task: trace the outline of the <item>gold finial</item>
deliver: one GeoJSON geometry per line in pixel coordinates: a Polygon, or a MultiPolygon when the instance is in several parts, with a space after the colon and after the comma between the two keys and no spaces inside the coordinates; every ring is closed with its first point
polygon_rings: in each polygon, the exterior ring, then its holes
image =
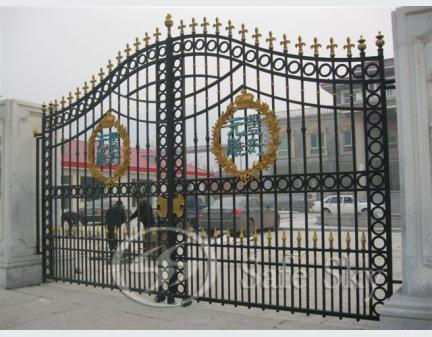
{"type": "Polygon", "coordinates": [[[58,111],[58,107],[59,105],[57,99],[54,100],[54,105],[53,105],[54,107],[54,111],[57,112],[58,111]]]}
{"type": "Polygon", "coordinates": [[[93,74],[92,76],[92,80],[91,78],[90,82],[92,86],[92,88],[95,88],[95,85],[97,81],[96,80],[95,76],[93,74]]]}
{"type": "Polygon", "coordinates": [[[297,234],[297,239],[298,247],[302,246],[301,245],[302,237],[300,231],[298,231],[297,234]]]}
{"type": "Polygon", "coordinates": [[[129,57],[130,55],[130,51],[132,50],[127,42],[126,47],[124,51],[126,55],[126,57],[129,57]]]}
{"type": "MultiPolygon", "coordinates": [[[[119,229],[116,227],[115,226],[114,233],[114,237],[117,241],[119,234],[119,229]]],[[[108,231],[106,230],[105,229],[104,234],[107,235],[108,231]]],[[[121,232],[121,229],[120,230],[121,232]]]]}
{"type": "Polygon", "coordinates": [[[379,48],[383,48],[382,47],[385,43],[384,39],[384,35],[379,31],[377,36],[376,37],[376,46],[378,46],[379,48]]]}
{"type": "Polygon", "coordinates": [[[69,226],[67,223],[63,228],[63,235],[68,235],[69,230],[69,226]]]}
{"type": "Polygon", "coordinates": [[[136,228],[134,225],[132,228],[132,239],[135,240],[136,234],[136,228]]]}
{"type": "Polygon", "coordinates": [[[363,51],[365,50],[367,46],[365,42],[366,41],[361,34],[359,41],[358,39],[358,48],[361,52],[365,52],[363,51]]]}
{"type": "Polygon", "coordinates": [[[83,89],[84,95],[87,94],[89,88],[86,80],[84,83],[83,89]]]}
{"type": "Polygon", "coordinates": [[[229,241],[231,236],[229,227],[227,230],[226,237],[229,243],[229,241]]]}
{"type": "Polygon", "coordinates": [[[244,236],[243,228],[241,228],[240,231],[239,236],[241,243],[242,244],[243,244],[244,236]]]}
{"type": "Polygon", "coordinates": [[[144,43],[145,41],[145,46],[148,46],[149,44],[149,42],[151,39],[147,32],[145,32],[145,37],[143,39],[144,43]]]}
{"type": "Polygon", "coordinates": [[[318,237],[317,234],[316,230],[314,230],[313,237],[313,245],[315,249],[317,246],[318,237]]]}
{"type": "Polygon", "coordinates": [[[178,28],[180,31],[180,35],[184,35],[184,28],[186,28],[186,24],[185,26],[183,19],[180,20],[180,26],[179,24],[178,28]]]}
{"type": "Polygon", "coordinates": [[[330,249],[333,249],[333,245],[334,239],[332,231],[331,231],[329,235],[329,238],[328,238],[330,245],[330,249]]]}
{"type": "Polygon", "coordinates": [[[123,58],[121,51],[118,51],[117,56],[115,57],[117,61],[117,64],[120,64],[123,58]]]}
{"type": "Polygon", "coordinates": [[[287,231],[283,230],[282,237],[283,247],[286,247],[286,241],[287,239],[286,232],[287,231]]]}
{"type": "Polygon", "coordinates": [[[80,237],[81,237],[85,236],[82,234],[84,234],[84,230],[83,227],[80,227],[80,237]]]}
{"type": "Polygon", "coordinates": [[[245,25],[243,22],[241,25],[241,30],[239,30],[239,34],[241,35],[241,40],[244,41],[245,41],[246,38],[245,35],[248,31],[245,27],[245,25]]]}
{"type": "Polygon", "coordinates": [[[213,26],[215,29],[215,33],[218,35],[220,32],[220,28],[222,25],[220,22],[218,17],[217,16],[215,20],[215,24],[213,24],[213,26]]]}
{"type": "Polygon", "coordinates": [[[65,107],[66,101],[64,96],[63,95],[60,101],[61,107],[63,109],[65,107]]]}
{"type": "Polygon", "coordinates": [[[214,230],[213,239],[216,240],[218,239],[218,232],[215,226],[214,230]]]}
{"type": "Polygon", "coordinates": [[[166,27],[170,30],[174,23],[172,17],[172,15],[168,13],[165,18],[165,19],[164,23],[166,27]]]}
{"type": "Polygon", "coordinates": [[[259,29],[257,28],[255,28],[255,34],[252,35],[252,36],[255,40],[255,46],[259,46],[259,38],[263,36],[261,35],[263,34],[259,33],[259,29]]]}
{"type": "Polygon", "coordinates": [[[100,71],[98,75],[99,75],[100,79],[100,81],[102,81],[104,77],[105,73],[104,75],[103,68],[100,68],[100,71]]]}
{"type": "Polygon", "coordinates": [[[92,233],[92,232],[91,228],[88,228],[87,232],[87,236],[90,237],[91,237],[92,233]]]}
{"type": "Polygon", "coordinates": [[[48,109],[49,113],[53,113],[54,111],[53,104],[51,100],[48,104],[48,109]]]}
{"type": "Polygon", "coordinates": [[[232,31],[235,27],[232,23],[232,21],[230,20],[228,20],[228,27],[227,25],[226,29],[228,32],[228,36],[231,37],[232,37],[232,31]]]}
{"type": "Polygon", "coordinates": [[[47,111],[47,107],[45,103],[44,101],[41,107],[42,112],[45,113],[47,111]]]}
{"type": "Polygon", "coordinates": [[[271,246],[272,237],[272,233],[270,227],[268,230],[267,238],[268,242],[268,246],[271,246]]]}
{"type": "Polygon", "coordinates": [[[204,240],[206,236],[206,234],[203,226],[202,225],[200,229],[201,239],[203,239],[204,240]]]}
{"type": "Polygon", "coordinates": [[[112,72],[113,66],[113,65],[110,59],[109,58],[107,66],[108,72],[108,74],[112,72]]]}
{"type": "Polygon", "coordinates": [[[72,227],[72,235],[76,236],[75,235],[77,234],[77,230],[78,230],[77,226],[74,224],[72,227]]]}
{"type": "Polygon", "coordinates": [[[201,27],[203,28],[203,33],[206,34],[207,32],[207,27],[209,26],[209,22],[208,22],[206,17],[203,17],[203,23],[201,23],[201,27]]]}
{"type": "Polygon", "coordinates": [[[350,244],[351,240],[349,232],[347,232],[346,235],[346,239],[345,239],[347,246],[348,249],[350,249],[350,244]]]}
{"type": "Polygon", "coordinates": [[[123,229],[123,238],[124,240],[127,236],[128,232],[126,226],[124,226],[123,229]]]}
{"type": "Polygon", "coordinates": [[[266,42],[270,43],[269,44],[269,49],[273,49],[273,43],[276,39],[273,35],[272,31],[269,32],[269,36],[266,40],[266,42]]]}
{"type": "Polygon", "coordinates": [[[287,35],[285,34],[283,34],[283,39],[280,43],[281,46],[283,46],[283,51],[286,53],[288,50],[288,45],[290,42],[291,41],[287,39],[287,35]]]}
{"type": "Polygon", "coordinates": [[[77,87],[75,94],[76,96],[77,101],[80,97],[81,92],[80,91],[79,87],[77,87]]]}
{"type": "Polygon", "coordinates": [[[196,32],[196,26],[198,26],[198,24],[196,22],[194,17],[192,17],[191,21],[192,21],[190,25],[189,26],[191,29],[192,34],[195,34],[196,32]]]}
{"type": "Polygon", "coordinates": [[[161,34],[158,27],[156,27],[155,33],[152,35],[155,37],[155,41],[158,42],[159,40],[159,36],[160,38],[161,34]]]}
{"type": "Polygon", "coordinates": [[[330,38],[330,43],[326,48],[330,50],[330,56],[333,57],[335,56],[335,48],[339,47],[338,46],[334,41],[333,37],[330,38]]]}
{"type": "Polygon", "coordinates": [[[141,44],[139,37],[136,37],[135,39],[135,43],[133,44],[134,46],[136,51],[138,51],[141,44]]]}
{"type": "Polygon", "coordinates": [[[315,42],[310,46],[312,50],[313,48],[314,50],[314,56],[317,57],[319,56],[319,48],[323,47],[322,46],[318,41],[318,38],[316,37],[314,37],[313,41],[315,42]]]}
{"type": "Polygon", "coordinates": [[[69,102],[69,105],[72,104],[73,98],[72,92],[69,92],[68,98],[67,98],[69,102]]]}
{"type": "Polygon", "coordinates": [[[253,231],[253,240],[255,245],[256,245],[258,240],[258,235],[256,227],[253,231]]]}
{"type": "Polygon", "coordinates": [[[355,46],[351,41],[350,37],[347,37],[346,40],[347,44],[342,47],[347,50],[347,56],[350,57],[352,56],[352,48],[355,46]]]}
{"type": "Polygon", "coordinates": [[[298,39],[298,43],[295,44],[295,47],[299,49],[298,51],[299,55],[303,55],[303,48],[306,44],[303,41],[302,37],[299,34],[298,39]]]}
{"type": "Polygon", "coordinates": [[[365,250],[366,246],[366,236],[364,231],[362,232],[361,241],[362,245],[362,249],[365,250]]]}

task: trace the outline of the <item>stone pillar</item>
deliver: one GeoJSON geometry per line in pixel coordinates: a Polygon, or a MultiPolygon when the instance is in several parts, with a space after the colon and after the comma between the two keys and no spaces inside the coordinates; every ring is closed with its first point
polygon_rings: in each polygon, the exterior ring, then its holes
{"type": "Polygon", "coordinates": [[[395,56],[396,88],[400,160],[402,241],[402,287],[389,300],[381,311],[381,326],[387,329],[432,329],[432,186],[432,7],[401,7],[392,13],[395,56]]]}
{"type": "Polygon", "coordinates": [[[42,115],[39,106],[15,100],[5,100],[0,102],[0,288],[13,288],[30,285],[38,284],[42,281],[41,255],[37,255],[36,247],[36,145],[33,130],[40,129],[42,115]]]}

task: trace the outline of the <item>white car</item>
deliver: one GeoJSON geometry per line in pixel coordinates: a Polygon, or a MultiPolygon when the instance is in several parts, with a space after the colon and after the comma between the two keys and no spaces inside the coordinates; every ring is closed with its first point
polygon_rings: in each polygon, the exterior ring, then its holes
{"type": "MultiPolygon", "coordinates": [[[[354,203],[355,198],[351,195],[340,195],[341,202],[339,203],[340,209],[340,214],[349,213],[353,214],[355,210],[354,203]]],[[[324,198],[324,214],[338,214],[338,195],[332,195],[324,198]]],[[[368,207],[367,206],[367,202],[363,202],[357,201],[357,209],[358,213],[367,212],[368,207]]],[[[321,202],[316,200],[311,208],[311,212],[321,212],[321,202]]]]}

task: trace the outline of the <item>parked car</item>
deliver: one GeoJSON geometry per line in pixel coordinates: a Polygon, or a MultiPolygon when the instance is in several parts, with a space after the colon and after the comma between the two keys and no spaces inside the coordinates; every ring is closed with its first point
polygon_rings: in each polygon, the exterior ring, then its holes
{"type": "Polygon", "coordinates": [[[280,223],[279,211],[275,210],[271,203],[261,203],[259,198],[251,196],[249,198],[249,203],[247,208],[247,196],[236,196],[234,209],[234,197],[222,197],[222,208],[221,205],[221,199],[214,200],[210,205],[202,210],[199,215],[199,225],[204,227],[212,235],[215,228],[230,229],[232,235],[234,230],[234,221],[237,234],[241,228],[246,236],[248,225],[250,234],[254,229],[261,230],[261,210],[262,212],[264,229],[275,229],[280,223]],[[276,211],[276,220],[275,218],[276,211]]]}
{"type": "MultiPolygon", "coordinates": [[[[338,205],[339,203],[340,214],[353,214],[355,210],[355,198],[351,195],[339,195],[339,199],[337,195],[330,195],[324,199],[324,203],[323,207],[324,211],[324,214],[338,214],[338,205]]],[[[366,213],[368,209],[368,204],[364,201],[357,201],[357,213],[366,213]]],[[[321,212],[321,201],[315,201],[311,209],[312,212],[321,212]]],[[[382,215],[382,211],[377,210],[375,214],[379,216],[382,215]]],[[[373,207],[373,203],[371,206],[373,207]]]]}
{"type": "Polygon", "coordinates": [[[194,227],[196,226],[197,222],[197,215],[199,216],[200,212],[205,208],[209,206],[208,205],[206,201],[206,198],[200,197],[191,196],[187,196],[186,201],[185,209],[184,209],[186,216],[188,222],[194,227]]]}

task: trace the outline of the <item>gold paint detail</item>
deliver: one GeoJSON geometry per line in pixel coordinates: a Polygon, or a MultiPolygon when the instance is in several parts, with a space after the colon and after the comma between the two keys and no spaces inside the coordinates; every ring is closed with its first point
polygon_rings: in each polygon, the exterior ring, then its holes
{"type": "Polygon", "coordinates": [[[286,241],[287,239],[286,232],[287,231],[283,230],[282,237],[283,247],[286,247],[286,241]]]}
{"type": "Polygon", "coordinates": [[[216,240],[217,240],[219,236],[218,233],[217,229],[215,228],[214,227],[213,239],[216,240]]]}
{"type": "Polygon", "coordinates": [[[280,43],[281,46],[283,46],[283,50],[286,54],[288,51],[288,44],[290,44],[290,40],[287,39],[287,35],[285,34],[283,34],[283,38],[281,42],[280,43]]]}
{"type": "Polygon", "coordinates": [[[317,244],[318,238],[316,230],[314,230],[313,237],[313,244],[314,248],[317,248],[317,244]]]}
{"type": "Polygon", "coordinates": [[[196,22],[194,17],[190,20],[192,21],[190,25],[189,26],[191,29],[192,34],[195,34],[196,32],[196,28],[198,25],[196,22]]]}
{"type": "Polygon", "coordinates": [[[158,42],[159,40],[159,36],[160,38],[161,34],[158,27],[156,27],[155,33],[152,35],[155,37],[155,41],[158,42]]]}
{"type": "Polygon", "coordinates": [[[241,36],[241,41],[243,41],[243,43],[246,39],[246,33],[248,33],[248,30],[246,28],[244,23],[241,24],[241,30],[240,28],[239,33],[241,36]]]}
{"type": "Polygon", "coordinates": [[[241,228],[240,231],[239,236],[241,243],[242,244],[243,244],[244,236],[243,228],[241,228]]]}
{"type": "Polygon", "coordinates": [[[258,28],[255,28],[255,34],[252,35],[252,39],[253,37],[255,41],[255,46],[259,46],[259,40],[261,36],[262,38],[262,34],[260,33],[258,28]]]}
{"type": "Polygon", "coordinates": [[[301,243],[302,239],[301,232],[299,231],[297,231],[297,241],[298,247],[301,247],[301,243]]]}
{"type": "Polygon", "coordinates": [[[178,28],[180,31],[180,35],[184,35],[184,30],[187,26],[184,23],[183,19],[181,19],[178,28]]]}
{"type": "Polygon", "coordinates": [[[165,19],[164,23],[166,27],[170,29],[173,26],[174,22],[171,14],[168,13],[165,18],[165,19]]]}
{"type": "Polygon", "coordinates": [[[273,43],[276,39],[273,35],[272,31],[269,32],[269,36],[266,40],[267,43],[268,41],[269,45],[269,49],[273,49],[274,46],[273,43]]]}
{"type": "Polygon", "coordinates": [[[230,20],[228,20],[228,27],[227,25],[226,29],[228,32],[228,36],[231,37],[232,37],[232,31],[235,27],[232,23],[232,21],[230,20]]]}
{"type": "Polygon", "coordinates": [[[220,32],[220,27],[222,26],[222,22],[221,24],[218,17],[216,17],[215,21],[215,25],[214,23],[213,26],[215,29],[215,33],[218,35],[220,32]]]}
{"type": "Polygon", "coordinates": [[[164,196],[160,195],[157,198],[157,209],[159,218],[164,218],[167,216],[168,208],[167,200],[164,196]]]}
{"type": "Polygon", "coordinates": [[[272,233],[270,227],[268,230],[267,238],[268,242],[268,246],[271,246],[272,237],[272,233]]]}
{"type": "Polygon", "coordinates": [[[314,36],[313,43],[310,47],[314,50],[314,56],[317,57],[319,56],[319,48],[323,47],[322,46],[318,41],[318,39],[319,38],[315,37],[314,36]]]}
{"type": "Polygon", "coordinates": [[[361,34],[359,41],[358,39],[358,46],[357,46],[360,51],[363,52],[364,52],[364,51],[367,47],[366,43],[365,43],[366,41],[361,34]]]}
{"type": "Polygon", "coordinates": [[[362,249],[365,250],[366,248],[366,240],[367,242],[365,233],[363,230],[361,237],[362,249]]]}
{"type": "Polygon", "coordinates": [[[330,43],[326,48],[330,50],[330,56],[333,57],[335,56],[335,50],[338,46],[334,41],[333,37],[330,38],[330,43]]]}
{"type": "Polygon", "coordinates": [[[347,247],[347,249],[350,249],[350,245],[351,241],[350,233],[348,231],[346,234],[346,239],[345,239],[347,247]]]}
{"type": "Polygon", "coordinates": [[[149,44],[149,40],[150,42],[151,38],[146,31],[143,40],[145,44],[145,46],[148,46],[149,44]]]}
{"type": "Polygon", "coordinates": [[[258,238],[258,233],[256,227],[253,232],[253,240],[255,245],[257,244],[258,238]]]}
{"type": "Polygon", "coordinates": [[[333,249],[333,245],[334,241],[333,232],[331,231],[329,235],[329,238],[328,238],[330,245],[330,249],[333,249]]]}
{"type": "Polygon", "coordinates": [[[133,44],[135,48],[135,51],[138,51],[141,44],[139,37],[136,37],[135,39],[135,43],[133,44]]]}
{"type": "Polygon", "coordinates": [[[303,42],[303,40],[301,36],[298,36],[298,41],[295,45],[296,48],[298,48],[298,51],[299,55],[303,55],[303,47],[307,45],[303,42]]]}
{"type": "Polygon", "coordinates": [[[347,50],[347,56],[350,57],[352,56],[352,48],[356,45],[354,45],[349,37],[347,37],[346,42],[347,44],[342,47],[347,50]]]}
{"type": "Polygon", "coordinates": [[[375,44],[380,48],[382,48],[383,47],[385,43],[384,39],[384,35],[379,31],[377,36],[376,34],[376,40],[375,44]]]}
{"type": "Polygon", "coordinates": [[[184,197],[181,195],[177,195],[173,200],[173,212],[176,216],[178,218],[182,217],[184,212],[184,197]]]}
{"type": "Polygon", "coordinates": [[[203,23],[202,21],[201,26],[203,28],[203,32],[205,35],[208,31],[207,28],[210,24],[207,20],[207,18],[205,17],[203,17],[203,23]]]}
{"type": "Polygon", "coordinates": [[[220,166],[230,175],[238,178],[244,183],[253,178],[266,169],[275,162],[277,154],[277,150],[280,143],[280,129],[277,118],[274,112],[269,108],[268,104],[254,99],[253,95],[243,90],[242,93],[235,98],[235,102],[229,104],[226,111],[220,116],[212,130],[212,152],[220,166]],[[252,108],[261,114],[264,122],[267,126],[270,140],[268,144],[266,153],[262,155],[261,160],[253,163],[252,167],[244,170],[238,170],[236,163],[226,155],[221,143],[221,131],[226,125],[231,117],[240,109],[247,109],[252,108]]]}
{"type": "Polygon", "coordinates": [[[90,137],[87,147],[87,155],[88,167],[94,178],[107,186],[113,186],[124,174],[128,168],[130,163],[130,158],[131,152],[128,132],[124,126],[109,112],[108,112],[102,119],[93,131],[90,137]],[[96,165],[94,156],[96,137],[103,129],[114,127],[118,132],[123,143],[122,145],[123,149],[123,157],[121,163],[116,168],[112,176],[105,176],[101,170],[96,165]]]}

